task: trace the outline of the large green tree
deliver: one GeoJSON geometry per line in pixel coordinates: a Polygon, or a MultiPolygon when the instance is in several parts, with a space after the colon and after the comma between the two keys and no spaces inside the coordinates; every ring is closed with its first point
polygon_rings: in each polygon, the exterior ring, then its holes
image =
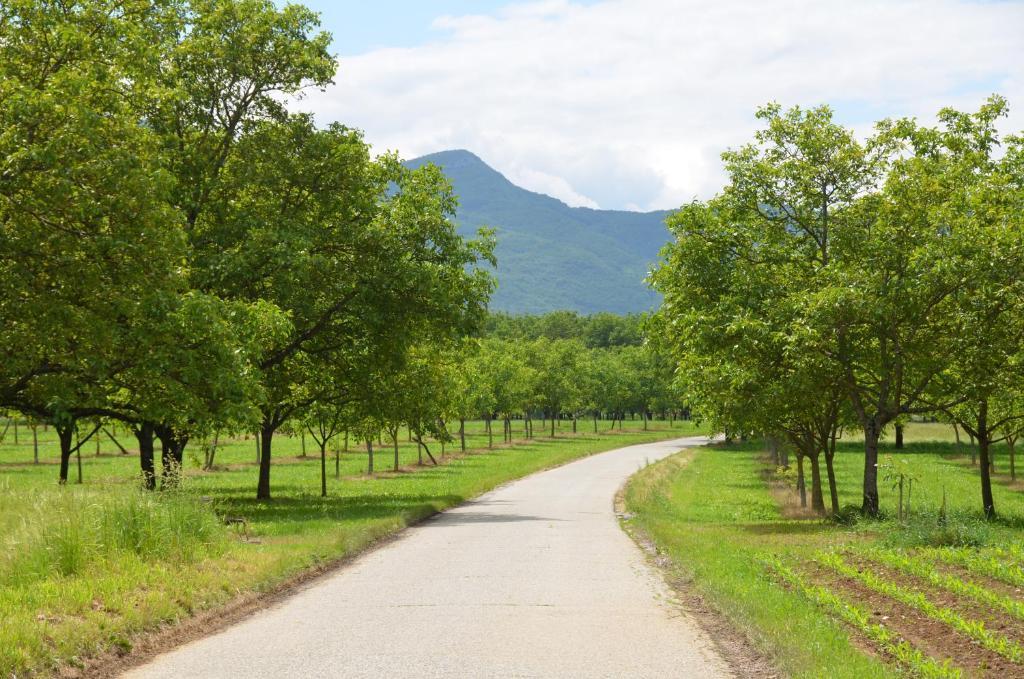
{"type": "Polygon", "coordinates": [[[360,384],[368,373],[400,368],[408,348],[423,340],[453,338],[472,330],[480,320],[492,285],[489,276],[475,265],[490,254],[490,240],[467,243],[456,232],[451,219],[455,202],[444,176],[434,166],[408,171],[392,155],[373,160],[359,133],[339,125],[319,130],[308,116],[293,116],[282,122],[270,121],[254,124],[239,141],[212,196],[213,207],[197,221],[193,232],[194,280],[197,286],[222,298],[271,303],[286,314],[291,328],[257,360],[263,392],[260,422],[262,448],[258,497],[269,498],[273,434],[288,420],[324,397],[318,385],[360,384]]]}
{"type": "Polygon", "coordinates": [[[914,174],[936,185],[936,190],[945,196],[935,217],[956,247],[953,253],[962,270],[970,272],[969,284],[953,293],[953,312],[961,319],[950,366],[936,390],[960,395],[964,399],[948,411],[977,442],[983,511],[990,518],[996,514],[991,484],[991,446],[1016,432],[1016,422],[1024,417],[1017,398],[1024,375],[1024,229],[1024,175],[1021,171],[1022,140],[1011,137],[1005,153],[1000,153],[996,122],[1006,111],[1005,101],[995,98],[974,115],[947,109],[940,113],[941,128],[915,130],[914,142],[921,160],[914,174]]]}
{"type": "Polygon", "coordinates": [[[177,213],[170,206],[174,178],[162,169],[160,141],[150,126],[140,125],[141,110],[162,91],[156,75],[163,57],[159,45],[174,15],[171,3],[92,0],[62,3],[13,1],[0,7],[0,229],[0,401],[57,425],[62,449],[61,481],[66,480],[73,431],[79,418],[107,415],[125,380],[179,309],[168,302],[188,290],[181,264],[184,242],[177,213]]]}
{"type": "MultiPolygon", "coordinates": [[[[723,155],[731,181],[722,194],[708,205],[694,204],[671,219],[677,239],[655,281],[666,294],[665,312],[676,334],[684,327],[698,336],[681,340],[682,358],[723,388],[704,391],[734,395],[715,408],[735,424],[749,414],[729,368],[739,362],[719,363],[717,350],[730,351],[730,333],[715,338],[722,330],[749,327],[770,337],[779,332],[786,338],[786,360],[798,368],[800,352],[840,376],[847,397],[865,433],[864,512],[878,512],[877,464],[878,442],[884,428],[898,418],[935,411],[962,401],[963,394],[941,389],[943,377],[970,322],[956,304],[973,288],[972,270],[985,260],[963,256],[964,232],[950,229],[943,215],[963,213],[953,190],[959,182],[956,170],[968,149],[907,121],[883,122],[868,143],[858,142],[851,132],[834,123],[829,108],[784,111],[772,104],[757,113],[765,125],[753,143],[723,155]]],[[[760,374],[751,384],[763,388],[760,374]]]]}
{"type": "MultiPolygon", "coordinates": [[[[977,329],[972,313],[966,313],[962,301],[977,296],[995,253],[976,249],[975,237],[982,237],[981,243],[994,243],[973,228],[960,228],[963,221],[976,221],[963,197],[972,194],[976,175],[986,174],[978,152],[990,144],[991,124],[1002,105],[995,99],[980,110],[973,130],[959,128],[971,117],[946,110],[939,114],[940,127],[928,129],[908,120],[881,123],[871,145],[887,158],[887,172],[879,188],[851,206],[849,225],[837,246],[839,266],[829,268],[827,283],[811,300],[807,317],[813,329],[810,343],[825,348],[843,372],[852,405],[865,431],[864,512],[878,513],[877,468],[878,440],[884,428],[901,417],[945,410],[970,398],[963,388],[948,389],[949,366],[962,354],[964,338],[977,329]]],[[[996,205],[984,199],[975,207],[987,211],[996,205]]]]}

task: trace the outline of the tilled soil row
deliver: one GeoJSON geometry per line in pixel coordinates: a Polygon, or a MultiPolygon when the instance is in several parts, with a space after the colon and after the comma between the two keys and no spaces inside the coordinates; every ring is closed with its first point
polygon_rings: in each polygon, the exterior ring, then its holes
{"type": "MultiPolygon", "coordinates": [[[[869,588],[858,581],[816,564],[807,564],[802,573],[810,582],[826,588],[870,612],[873,621],[892,630],[920,651],[940,661],[948,660],[954,665],[964,670],[967,677],[1024,677],[1024,667],[980,646],[976,642],[945,624],[929,617],[917,610],[869,588]]],[[[901,574],[892,581],[902,584],[906,579],[901,574]]],[[[870,644],[865,639],[862,643],[870,644]]]]}
{"type": "Polygon", "coordinates": [[[905,573],[863,557],[850,555],[845,560],[859,569],[867,568],[887,581],[895,583],[903,588],[921,593],[930,601],[937,605],[954,611],[966,619],[982,621],[988,630],[1001,634],[1018,643],[1024,643],[1024,621],[1016,618],[1003,611],[989,607],[972,599],[933,585],[920,577],[905,573]]]}

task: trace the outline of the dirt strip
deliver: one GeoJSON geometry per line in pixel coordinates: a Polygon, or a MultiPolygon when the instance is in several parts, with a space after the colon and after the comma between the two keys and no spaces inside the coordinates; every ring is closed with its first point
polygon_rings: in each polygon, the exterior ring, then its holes
{"type": "Polygon", "coordinates": [[[646,532],[634,523],[621,520],[629,517],[625,510],[624,487],[616,494],[615,507],[622,527],[644,552],[649,563],[658,569],[676,597],[676,604],[692,618],[693,618],[712,641],[717,651],[737,677],[756,679],[778,679],[783,676],[767,656],[758,649],[749,637],[740,630],[722,613],[708,602],[695,588],[691,579],[681,573],[669,557],[660,553],[657,547],[646,532]]]}

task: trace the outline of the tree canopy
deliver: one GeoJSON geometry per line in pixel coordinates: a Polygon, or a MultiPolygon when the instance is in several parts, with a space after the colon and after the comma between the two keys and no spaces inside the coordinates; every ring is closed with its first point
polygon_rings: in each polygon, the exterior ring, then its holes
{"type": "MultiPolygon", "coordinates": [[[[816,464],[817,453],[833,451],[836,431],[853,421],[865,431],[864,512],[878,513],[878,441],[884,429],[900,418],[953,413],[974,432],[984,428],[976,416],[998,384],[997,373],[1008,377],[1019,360],[1021,214],[1020,137],[1009,137],[1001,157],[995,122],[1006,113],[1006,102],[995,96],[975,114],[943,109],[934,128],[908,120],[883,120],[866,142],[834,122],[830,108],[784,110],[773,104],[757,112],[764,125],[750,144],[722,155],[730,183],[713,200],[686,205],[668,221],[676,239],[664,251],[665,262],[652,279],[665,298],[659,325],[679,364],[681,381],[691,402],[721,430],[785,435],[816,464]]],[[[982,471],[985,513],[994,514],[986,472],[982,471]]]]}

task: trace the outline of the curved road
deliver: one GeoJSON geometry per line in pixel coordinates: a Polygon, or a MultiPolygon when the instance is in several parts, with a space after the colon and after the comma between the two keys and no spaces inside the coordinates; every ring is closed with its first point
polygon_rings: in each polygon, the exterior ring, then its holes
{"type": "Polygon", "coordinates": [[[406,531],[404,535],[243,622],[158,657],[126,675],[145,678],[230,677],[702,677],[730,676],[729,670],[691,618],[674,606],[668,589],[630,538],[621,531],[612,507],[616,490],[646,462],[667,456],[682,447],[707,442],[700,437],[615,449],[513,482],[406,531]]]}

